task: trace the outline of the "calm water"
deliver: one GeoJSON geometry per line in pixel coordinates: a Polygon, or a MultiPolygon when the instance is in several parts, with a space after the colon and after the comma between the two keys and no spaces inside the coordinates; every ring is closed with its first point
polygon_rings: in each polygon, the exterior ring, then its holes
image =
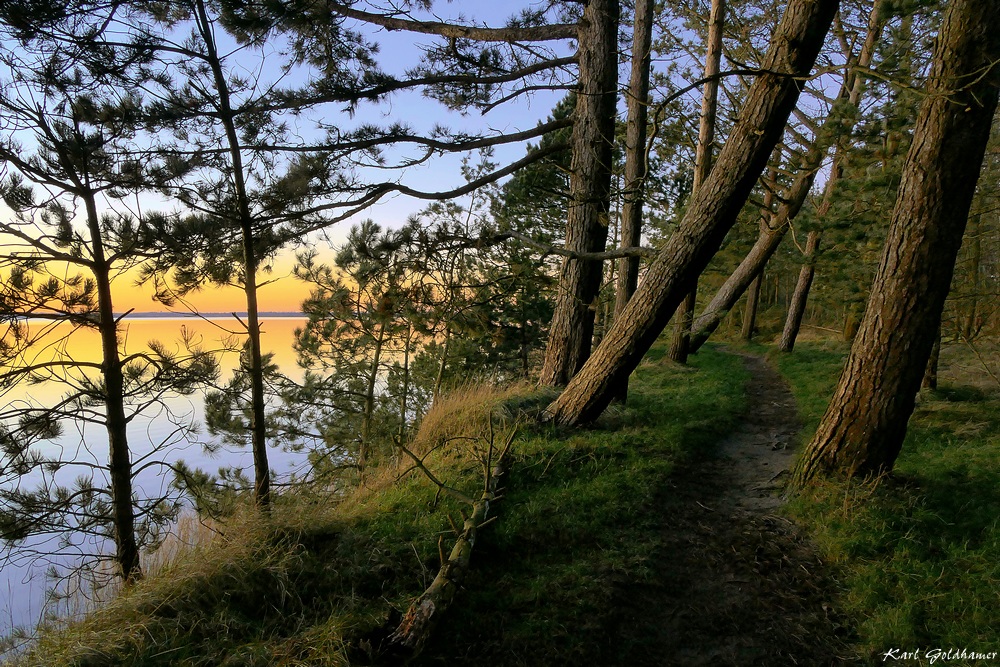
{"type": "MultiPolygon", "coordinates": [[[[166,400],[166,409],[159,408],[135,418],[130,425],[129,437],[134,463],[159,446],[167,453],[159,457],[169,461],[184,460],[187,464],[213,472],[222,466],[236,466],[252,471],[252,458],[249,449],[223,450],[213,456],[206,455],[200,442],[177,434],[175,424],[166,413],[168,409],[176,417],[201,422],[203,417],[203,398],[197,394],[187,397],[171,397],[166,400]]],[[[12,627],[34,627],[45,611],[46,571],[53,560],[20,562],[16,560],[0,568],[0,635],[7,634],[12,627]]],[[[179,350],[182,327],[187,335],[206,349],[221,349],[241,327],[234,318],[203,320],[194,318],[154,319],[126,318],[125,330],[127,352],[139,352],[152,340],[158,340],[171,350],[179,350]]],[[[102,427],[66,424],[62,435],[55,441],[40,446],[44,449],[60,450],[63,456],[79,462],[106,463],[107,439],[102,427]]],[[[274,353],[274,360],[282,371],[293,377],[300,375],[292,346],[294,329],[303,325],[303,318],[282,317],[262,319],[264,351],[274,353]]],[[[27,400],[44,405],[53,405],[65,392],[65,386],[58,382],[16,387],[2,396],[1,401],[8,403],[27,400]]],[[[97,334],[79,330],[65,339],[64,352],[81,361],[99,361],[100,346],[97,334]]],[[[171,477],[158,466],[151,466],[137,473],[135,482],[139,496],[152,497],[167,490],[171,477]]],[[[273,449],[269,451],[269,466],[280,475],[286,475],[302,465],[304,457],[273,449]]],[[[62,565],[71,560],[73,551],[92,551],[95,545],[75,543],[55,564],[62,565]]],[[[239,364],[236,353],[222,353],[223,373],[239,364]]],[[[63,481],[70,481],[82,472],[69,466],[63,481]]],[[[52,331],[51,339],[61,338],[69,329],[52,331]]],[[[209,437],[203,429],[196,439],[203,441],[209,437]]],[[[50,350],[41,354],[41,360],[55,353],[50,350]]],[[[24,488],[33,487],[29,479],[24,488]]]]}

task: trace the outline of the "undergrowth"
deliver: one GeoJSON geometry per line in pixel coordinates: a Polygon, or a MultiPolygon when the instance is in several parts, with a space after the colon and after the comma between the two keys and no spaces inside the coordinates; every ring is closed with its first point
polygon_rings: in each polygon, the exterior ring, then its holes
{"type": "MultiPolygon", "coordinates": [[[[1000,387],[981,381],[988,374],[958,345],[944,349],[938,391],[922,392],[893,474],[877,483],[821,482],[801,494],[790,506],[795,516],[807,523],[821,548],[836,566],[843,586],[845,611],[852,616],[872,664],[882,664],[886,651],[920,651],[926,663],[928,651],[955,649],[985,653],[997,650],[997,629],[1000,625],[1000,466],[1000,387]]],[[[805,422],[804,439],[814,432],[835,386],[847,350],[843,345],[801,344],[792,355],[774,355],[781,370],[790,381],[805,422]]],[[[947,664],[983,664],[958,659],[947,664]]]]}
{"type": "MultiPolygon", "coordinates": [[[[483,530],[474,554],[471,579],[420,660],[421,664],[467,665],[489,657],[491,665],[618,664],[616,597],[652,576],[660,526],[665,522],[655,499],[678,462],[698,456],[734,424],[743,406],[744,369],[739,359],[707,348],[686,368],[663,361],[663,350],[655,347],[634,375],[627,407],[615,406],[591,429],[561,430],[522,418],[552,398],[524,387],[499,392],[465,387],[426,418],[422,433],[410,447],[443,482],[469,495],[482,486],[480,458],[489,429],[505,429],[522,420],[498,520],[483,530]]],[[[440,561],[439,535],[447,542],[452,520],[460,522],[461,503],[443,493],[402,456],[369,473],[366,487],[352,493],[314,488],[283,494],[267,517],[248,510],[230,519],[215,538],[178,556],[175,561],[79,622],[42,631],[32,650],[14,661],[22,665],[345,665],[359,662],[358,646],[408,605],[433,578],[440,561]]]]}

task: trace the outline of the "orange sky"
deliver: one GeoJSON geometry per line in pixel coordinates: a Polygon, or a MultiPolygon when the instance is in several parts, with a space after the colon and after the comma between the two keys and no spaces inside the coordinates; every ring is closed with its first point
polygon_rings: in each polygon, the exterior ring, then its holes
{"type": "MultiPolygon", "coordinates": [[[[272,281],[258,290],[259,311],[296,312],[301,311],[301,303],[309,294],[310,286],[291,275],[294,257],[289,254],[280,257],[275,264],[273,273],[263,278],[272,281]]],[[[122,276],[115,284],[115,312],[133,310],[137,312],[186,311],[185,306],[179,303],[173,308],[169,309],[152,299],[153,291],[150,286],[134,286],[127,276],[122,276]]],[[[209,285],[185,298],[198,312],[246,312],[245,297],[241,289],[231,287],[221,288],[209,285]]]]}

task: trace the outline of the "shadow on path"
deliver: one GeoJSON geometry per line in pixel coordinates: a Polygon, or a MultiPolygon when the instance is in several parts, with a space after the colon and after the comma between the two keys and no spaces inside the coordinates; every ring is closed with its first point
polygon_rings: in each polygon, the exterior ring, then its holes
{"type": "Polygon", "coordinates": [[[620,590],[620,652],[613,663],[635,665],[733,666],[832,665],[852,664],[849,632],[834,609],[835,590],[826,568],[795,525],[773,512],[784,502],[779,494],[792,460],[792,445],[799,429],[794,401],[782,378],[759,357],[742,355],[750,374],[747,413],[739,428],[719,444],[718,451],[679,469],[661,498],[665,519],[659,575],[652,586],[635,587],[624,584],[620,590]]]}

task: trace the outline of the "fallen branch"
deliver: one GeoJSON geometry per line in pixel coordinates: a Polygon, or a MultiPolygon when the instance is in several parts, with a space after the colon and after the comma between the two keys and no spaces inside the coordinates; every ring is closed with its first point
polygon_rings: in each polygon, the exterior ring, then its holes
{"type": "MultiPolygon", "coordinates": [[[[510,448],[516,434],[516,428],[510,431],[499,454],[495,446],[491,423],[488,447],[482,458],[484,470],[484,488],[479,498],[472,503],[472,512],[465,520],[449,556],[444,560],[433,582],[411,605],[394,632],[386,639],[379,652],[379,661],[383,664],[397,665],[408,662],[419,654],[442,615],[451,605],[470,566],[471,556],[476,541],[478,530],[494,520],[488,517],[491,503],[498,499],[499,482],[506,470],[510,448]]],[[[423,472],[429,472],[421,465],[423,472]]]]}

